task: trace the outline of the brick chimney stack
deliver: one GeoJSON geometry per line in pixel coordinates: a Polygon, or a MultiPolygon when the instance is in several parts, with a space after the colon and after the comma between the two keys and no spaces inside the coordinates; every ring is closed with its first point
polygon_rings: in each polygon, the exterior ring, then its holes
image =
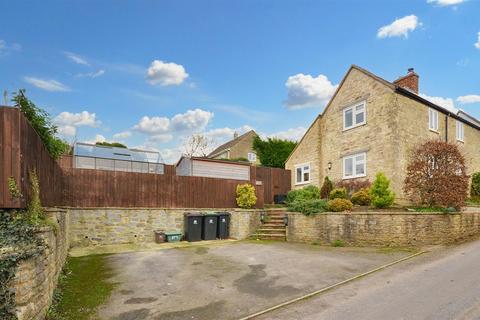
{"type": "Polygon", "coordinates": [[[418,74],[414,72],[414,68],[409,68],[408,71],[407,75],[399,78],[393,82],[394,84],[409,90],[417,94],[418,94],[419,90],[419,76],[418,74]]]}

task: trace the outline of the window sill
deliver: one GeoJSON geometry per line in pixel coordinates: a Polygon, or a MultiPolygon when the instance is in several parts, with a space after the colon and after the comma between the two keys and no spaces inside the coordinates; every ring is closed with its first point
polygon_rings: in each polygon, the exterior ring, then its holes
{"type": "Polygon", "coordinates": [[[304,185],[312,183],[310,181],[306,181],[304,182],[296,182],[295,185],[296,186],[304,185]]]}
{"type": "Polygon", "coordinates": [[[457,139],[457,142],[464,144],[465,144],[465,141],[463,140],[457,139]]]}
{"type": "Polygon", "coordinates": [[[359,178],[363,178],[367,176],[365,173],[364,175],[360,175],[349,177],[343,177],[342,180],[349,180],[359,178]]]}
{"type": "Polygon", "coordinates": [[[429,128],[429,132],[430,131],[434,133],[439,134],[441,133],[437,130],[436,130],[429,128]]]}
{"type": "Polygon", "coordinates": [[[358,124],[354,126],[346,128],[343,128],[342,132],[344,132],[360,127],[364,126],[368,123],[365,122],[364,123],[358,124]]]}

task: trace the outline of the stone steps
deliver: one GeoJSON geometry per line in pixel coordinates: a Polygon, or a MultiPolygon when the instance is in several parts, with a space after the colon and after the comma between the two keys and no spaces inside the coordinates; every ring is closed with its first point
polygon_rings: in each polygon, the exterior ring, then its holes
{"type": "Polygon", "coordinates": [[[286,213],[282,211],[275,211],[273,212],[268,212],[264,220],[265,222],[257,229],[255,233],[252,237],[254,239],[265,240],[269,240],[286,241],[286,228],[284,224],[284,218],[286,213]]]}

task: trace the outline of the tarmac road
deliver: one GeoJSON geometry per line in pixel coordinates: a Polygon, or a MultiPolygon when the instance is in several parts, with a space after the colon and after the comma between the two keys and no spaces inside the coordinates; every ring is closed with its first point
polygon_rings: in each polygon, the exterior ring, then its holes
{"type": "Polygon", "coordinates": [[[460,320],[480,319],[480,240],[456,246],[438,249],[403,263],[394,266],[321,295],[286,307],[254,319],[263,320],[269,319],[284,320],[288,319],[317,320],[322,319],[337,320],[350,319],[361,320],[430,319],[434,320],[451,319],[460,320]]]}

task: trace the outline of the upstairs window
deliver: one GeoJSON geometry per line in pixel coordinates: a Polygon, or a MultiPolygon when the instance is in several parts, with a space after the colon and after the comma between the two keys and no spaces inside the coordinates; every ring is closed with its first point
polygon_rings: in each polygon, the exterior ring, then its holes
{"type": "Polygon", "coordinates": [[[367,102],[363,101],[350,107],[345,108],[343,111],[343,129],[345,130],[353,128],[362,125],[366,123],[366,103],[367,102]]]}
{"type": "Polygon", "coordinates": [[[429,129],[438,132],[438,111],[437,111],[433,109],[429,108],[429,129]]]}
{"type": "Polygon", "coordinates": [[[295,167],[296,177],[295,184],[305,184],[310,182],[310,164],[303,164],[299,165],[296,165],[295,167]]]}
{"type": "Polygon", "coordinates": [[[355,178],[360,177],[366,177],[366,153],[360,153],[358,154],[351,155],[343,158],[343,179],[355,178]]]}
{"type": "Polygon", "coordinates": [[[256,162],[256,154],[254,153],[248,153],[248,161],[252,162],[256,162]]]}
{"type": "Polygon", "coordinates": [[[457,120],[456,123],[456,139],[459,141],[463,142],[464,140],[464,124],[461,122],[457,120]]]}

